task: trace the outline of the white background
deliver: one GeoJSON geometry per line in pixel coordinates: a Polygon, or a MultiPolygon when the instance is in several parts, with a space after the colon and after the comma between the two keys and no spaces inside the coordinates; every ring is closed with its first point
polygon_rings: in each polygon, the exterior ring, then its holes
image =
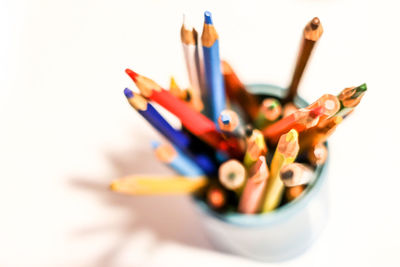
{"type": "Polygon", "coordinates": [[[127,66],[167,86],[170,75],[174,75],[182,86],[188,85],[179,34],[183,10],[187,13],[200,32],[205,9],[213,12],[214,22],[220,37],[221,55],[230,61],[244,82],[267,82],[285,86],[289,83],[303,27],[314,16],[319,16],[325,30],[301,85],[301,94],[310,101],[325,93],[337,93],[345,87],[368,83],[368,91],[356,112],[343,123],[331,139],[330,197],[332,209],[328,226],[314,246],[301,257],[277,265],[286,266],[399,266],[400,233],[399,198],[400,181],[398,152],[400,148],[398,118],[400,90],[398,85],[400,48],[398,9],[396,2],[343,0],[261,1],[61,1],[0,1],[0,179],[0,266],[273,266],[214,251],[202,232],[189,200],[185,197],[149,198],[120,196],[108,191],[107,186],[112,179],[131,173],[171,173],[155,159],[150,148],[150,141],[159,136],[127,103],[122,92],[126,86],[135,87],[124,71],[127,66]]]}

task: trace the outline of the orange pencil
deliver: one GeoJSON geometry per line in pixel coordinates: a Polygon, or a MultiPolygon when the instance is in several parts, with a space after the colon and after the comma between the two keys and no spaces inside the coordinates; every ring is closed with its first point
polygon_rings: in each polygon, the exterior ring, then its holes
{"type": "Polygon", "coordinates": [[[222,72],[224,77],[226,93],[229,99],[238,104],[244,112],[248,119],[252,121],[257,117],[259,104],[255,96],[254,96],[248,92],[242,82],[241,82],[232,68],[226,61],[222,60],[222,72]]]}
{"type": "Polygon", "coordinates": [[[316,126],[300,133],[299,144],[300,142],[300,152],[301,154],[304,150],[315,146],[326,141],[333,133],[338,125],[342,122],[343,118],[340,116],[335,116],[320,123],[316,126]]]}
{"type": "Polygon", "coordinates": [[[305,188],[305,186],[304,185],[300,185],[298,186],[290,187],[286,188],[285,195],[286,199],[288,202],[292,201],[298,197],[302,194],[305,188]]]}
{"type": "Polygon", "coordinates": [[[320,143],[313,147],[309,148],[307,153],[307,157],[311,164],[316,165],[320,165],[324,163],[327,159],[328,155],[328,151],[326,147],[323,143],[320,143]]]}

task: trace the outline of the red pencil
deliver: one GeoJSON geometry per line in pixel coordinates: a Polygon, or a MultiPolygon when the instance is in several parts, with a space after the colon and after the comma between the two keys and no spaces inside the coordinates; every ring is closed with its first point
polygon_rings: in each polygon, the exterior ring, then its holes
{"type": "Polygon", "coordinates": [[[317,107],[312,109],[304,108],[297,111],[286,117],[285,117],[271,125],[266,127],[262,131],[268,142],[272,144],[277,144],[281,135],[286,133],[292,129],[294,129],[299,133],[311,127],[315,126],[318,122],[320,116],[324,114],[324,107],[317,107]]]}
{"type": "Polygon", "coordinates": [[[152,80],[136,73],[130,69],[126,69],[126,73],[131,77],[142,94],[142,95],[159,104],[179,118],[184,127],[209,145],[217,149],[225,152],[232,157],[241,157],[243,153],[240,148],[238,140],[235,138],[224,139],[221,133],[217,130],[216,126],[212,121],[202,114],[192,109],[188,104],[172,95],[170,92],[162,88],[152,80]]]}

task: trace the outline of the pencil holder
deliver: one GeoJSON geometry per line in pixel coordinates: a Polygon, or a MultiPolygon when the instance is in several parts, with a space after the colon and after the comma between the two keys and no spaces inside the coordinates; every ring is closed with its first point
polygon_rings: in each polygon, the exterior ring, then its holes
{"type": "MultiPolygon", "coordinates": [[[[262,261],[278,261],[293,258],[308,249],[326,224],[328,216],[328,203],[326,171],[328,163],[328,159],[323,165],[318,165],[315,171],[316,179],[306,187],[301,196],[271,212],[251,215],[231,212],[225,213],[219,213],[213,210],[202,200],[194,199],[195,205],[202,222],[205,231],[209,239],[218,250],[262,261]]],[[[284,95],[284,89],[276,86],[264,84],[247,85],[247,90],[261,98],[274,97],[281,99],[284,95]]],[[[294,103],[301,108],[309,104],[302,99],[296,96],[294,103]]]]}

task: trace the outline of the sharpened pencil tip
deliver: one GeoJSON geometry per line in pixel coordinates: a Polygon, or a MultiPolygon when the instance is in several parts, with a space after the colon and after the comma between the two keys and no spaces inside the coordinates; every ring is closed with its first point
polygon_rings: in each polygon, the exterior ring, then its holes
{"type": "Polygon", "coordinates": [[[298,132],[294,129],[292,129],[287,133],[286,138],[286,142],[293,142],[297,140],[298,138],[298,132]]]}
{"type": "Polygon", "coordinates": [[[230,114],[221,114],[221,120],[224,125],[228,125],[230,123],[231,119],[232,118],[228,115],[230,114]]]}
{"type": "Polygon", "coordinates": [[[355,90],[360,91],[362,92],[367,90],[367,86],[365,82],[364,84],[361,85],[355,90]]]}
{"type": "Polygon", "coordinates": [[[132,91],[128,88],[126,88],[124,89],[124,93],[126,97],[126,98],[130,98],[134,97],[134,95],[132,91]]]}
{"type": "Polygon", "coordinates": [[[245,129],[245,133],[246,137],[250,137],[252,135],[253,131],[253,127],[249,124],[247,125],[246,125],[245,129]]]}
{"type": "Polygon", "coordinates": [[[131,78],[134,82],[136,82],[138,74],[135,72],[127,68],[125,71],[131,78]]]}
{"type": "Polygon", "coordinates": [[[313,30],[317,29],[320,24],[320,21],[318,17],[314,17],[311,22],[311,27],[313,30]]]}
{"type": "Polygon", "coordinates": [[[204,14],[205,18],[205,24],[213,24],[211,16],[211,12],[207,11],[206,10],[204,14]]]}
{"type": "Polygon", "coordinates": [[[311,110],[310,111],[309,115],[313,118],[315,118],[319,116],[323,113],[325,109],[321,106],[320,106],[318,107],[317,107],[311,110]]]}

